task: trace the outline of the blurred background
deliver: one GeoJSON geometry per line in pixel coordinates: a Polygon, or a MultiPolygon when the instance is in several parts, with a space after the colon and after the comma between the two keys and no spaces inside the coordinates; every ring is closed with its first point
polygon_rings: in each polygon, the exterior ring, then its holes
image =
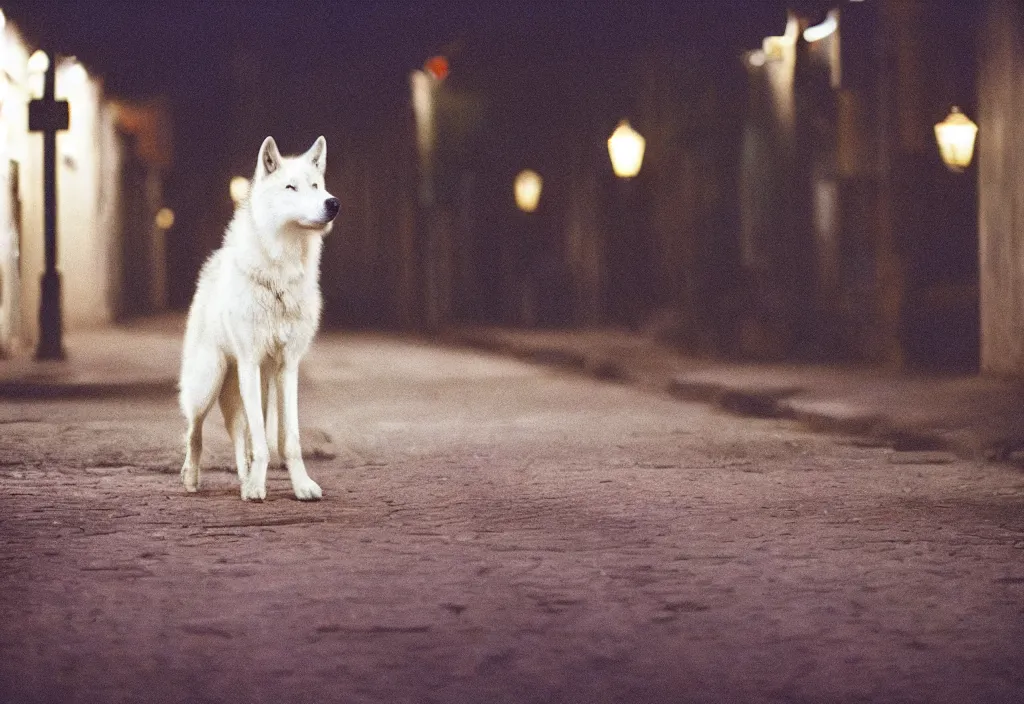
{"type": "Polygon", "coordinates": [[[14,0],[0,3],[4,16],[0,126],[0,257],[4,262],[0,335],[5,346],[34,344],[42,265],[41,136],[27,129],[27,103],[40,95],[47,63],[57,66],[56,94],[71,104],[71,127],[58,135],[59,233],[65,324],[72,328],[187,307],[201,263],[218,244],[263,138],[273,134],[285,152],[304,151],[320,133],[329,140],[328,188],[343,204],[322,263],[326,324],[337,327],[429,331],[460,325],[623,327],[661,338],[691,353],[727,358],[867,363],[905,369],[1024,372],[1021,310],[1024,182],[1013,167],[1024,141],[1021,125],[1024,11],[1016,0],[777,0],[536,2],[200,2],[121,3],[92,0],[14,0]],[[956,106],[979,125],[977,157],[965,164],[944,161],[935,129],[956,106]],[[635,175],[616,175],[615,149],[640,157],[635,175]]]}

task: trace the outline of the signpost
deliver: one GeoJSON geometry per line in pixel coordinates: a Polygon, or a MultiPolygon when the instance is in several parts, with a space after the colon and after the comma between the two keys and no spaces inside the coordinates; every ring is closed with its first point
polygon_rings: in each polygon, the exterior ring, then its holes
{"type": "Polygon", "coordinates": [[[55,61],[50,61],[45,73],[43,98],[29,102],[29,131],[42,132],[44,145],[44,199],[45,269],[41,282],[41,294],[39,316],[39,339],[35,358],[42,360],[60,360],[65,358],[62,337],[61,288],[60,274],[57,269],[57,238],[56,137],[58,131],[68,130],[69,124],[69,105],[67,101],[55,99],[55,61]]]}

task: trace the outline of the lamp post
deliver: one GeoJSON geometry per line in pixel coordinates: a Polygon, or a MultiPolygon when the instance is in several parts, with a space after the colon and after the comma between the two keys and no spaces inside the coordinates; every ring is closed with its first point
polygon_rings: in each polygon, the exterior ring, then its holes
{"type": "Polygon", "coordinates": [[[954,106],[945,120],[935,125],[935,135],[943,161],[951,171],[958,173],[963,172],[970,164],[973,157],[978,128],[975,123],[962,113],[959,107],[954,106]]]}
{"type": "Polygon", "coordinates": [[[639,207],[636,185],[632,182],[642,168],[646,144],[644,137],[631,127],[627,120],[621,120],[607,141],[610,160],[618,182],[616,203],[620,211],[614,222],[607,261],[609,278],[608,293],[609,312],[615,322],[632,325],[637,322],[649,283],[652,273],[648,268],[647,243],[639,225],[638,213],[639,207]]]}
{"type": "Polygon", "coordinates": [[[416,128],[416,140],[419,159],[419,208],[423,246],[420,254],[423,291],[423,317],[426,327],[431,330],[437,329],[449,319],[452,307],[452,278],[453,216],[444,192],[438,193],[439,114],[439,99],[444,97],[442,88],[451,68],[445,56],[434,56],[427,60],[423,68],[412,71],[410,78],[412,104],[416,128]]]}
{"type": "Polygon", "coordinates": [[[42,98],[29,102],[29,131],[42,132],[44,149],[44,223],[45,269],[41,282],[41,292],[39,316],[39,339],[35,357],[44,360],[58,360],[66,358],[62,340],[61,285],[60,273],[57,269],[57,225],[56,140],[57,132],[67,130],[70,122],[69,103],[64,100],[55,100],[55,64],[42,53],[36,52],[29,60],[44,70],[44,86],[42,98]]]}
{"type": "Polygon", "coordinates": [[[519,298],[519,319],[522,324],[531,327],[537,323],[538,311],[538,272],[537,261],[543,256],[535,213],[538,208],[543,187],[543,178],[536,172],[527,168],[516,175],[513,186],[513,194],[517,208],[521,211],[520,222],[520,235],[516,244],[523,255],[519,262],[518,288],[519,298]]]}

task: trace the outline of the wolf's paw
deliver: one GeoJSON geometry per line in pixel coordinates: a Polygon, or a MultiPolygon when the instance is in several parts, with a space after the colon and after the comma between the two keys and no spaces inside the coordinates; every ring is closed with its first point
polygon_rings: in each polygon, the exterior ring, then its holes
{"type": "Polygon", "coordinates": [[[251,481],[247,481],[242,484],[241,491],[241,498],[245,501],[253,501],[262,502],[266,497],[266,489],[265,485],[257,484],[251,481]]]}
{"type": "Polygon", "coordinates": [[[186,465],[182,467],[180,475],[186,492],[191,493],[196,493],[198,490],[198,472],[186,465]]]}
{"type": "Polygon", "coordinates": [[[308,477],[302,480],[295,482],[293,486],[296,498],[302,501],[315,501],[322,499],[322,491],[320,487],[315,481],[308,477]]]}

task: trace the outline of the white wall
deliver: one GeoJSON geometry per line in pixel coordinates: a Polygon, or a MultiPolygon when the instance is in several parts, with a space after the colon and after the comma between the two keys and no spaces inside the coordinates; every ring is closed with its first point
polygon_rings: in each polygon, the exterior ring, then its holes
{"type": "MultiPolygon", "coordinates": [[[[71,127],[57,136],[58,240],[58,267],[62,276],[62,299],[65,330],[102,325],[112,320],[120,271],[120,147],[116,132],[114,110],[104,101],[101,83],[73,59],[57,59],[56,98],[70,101],[71,127]]],[[[28,73],[27,61],[32,48],[25,45],[12,23],[7,22],[0,43],[0,180],[0,273],[4,281],[0,303],[0,346],[5,349],[32,348],[38,339],[39,284],[44,267],[42,135],[27,132],[28,101],[42,94],[42,75],[28,73]],[[15,161],[20,173],[20,229],[11,220],[17,204],[12,201],[8,165],[15,161]]]]}

